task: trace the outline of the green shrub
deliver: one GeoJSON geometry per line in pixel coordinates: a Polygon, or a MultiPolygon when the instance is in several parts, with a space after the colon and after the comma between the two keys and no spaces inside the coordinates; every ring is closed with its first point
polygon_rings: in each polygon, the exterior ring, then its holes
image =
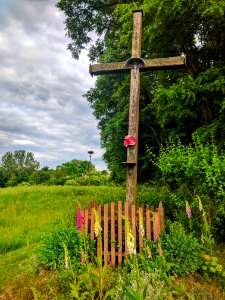
{"type": "Polygon", "coordinates": [[[67,180],[64,184],[65,185],[74,186],[78,186],[79,185],[77,181],[73,179],[69,179],[71,180],[67,180]]]}
{"type": "Polygon", "coordinates": [[[167,262],[171,263],[171,267],[170,272],[173,274],[182,275],[193,274],[199,269],[202,264],[203,247],[198,243],[197,239],[190,235],[186,234],[184,228],[179,224],[175,223],[170,225],[169,233],[163,233],[160,238],[160,242],[162,247],[163,253],[167,262]]]}
{"type": "Polygon", "coordinates": [[[28,182],[22,182],[17,185],[19,186],[30,186],[32,185],[28,182]]]}
{"type": "MultiPolygon", "coordinates": [[[[149,158],[161,173],[161,179],[157,182],[167,187],[171,193],[171,201],[173,210],[176,214],[177,220],[185,224],[186,219],[182,218],[186,215],[180,215],[180,209],[184,207],[185,201],[189,201],[191,208],[195,208],[196,206],[194,202],[197,194],[200,197],[204,208],[207,213],[213,232],[218,232],[222,225],[225,221],[225,217],[224,213],[225,209],[224,199],[225,195],[225,157],[223,151],[219,150],[213,143],[202,143],[197,135],[193,135],[193,144],[188,146],[184,145],[179,141],[176,142],[170,141],[165,148],[161,149],[160,155],[156,158],[149,149],[148,152],[149,158]]],[[[199,219],[198,215],[193,215],[192,222],[196,231],[197,229],[199,237],[201,235],[200,228],[198,228],[199,219]]],[[[163,203],[166,207],[168,201],[163,203]]]]}
{"type": "MultiPolygon", "coordinates": [[[[70,256],[70,260],[72,264],[80,263],[81,259],[81,249],[84,245],[84,237],[82,237],[79,231],[74,227],[61,227],[60,225],[56,225],[53,230],[48,236],[44,238],[41,246],[38,250],[38,255],[40,262],[40,264],[46,268],[51,269],[55,269],[64,263],[64,258],[65,256],[63,244],[65,244],[68,250],[70,256]]],[[[85,245],[89,252],[93,254],[94,248],[94,244],[90,242],[87,236],[85,236],[85,245]]]]}

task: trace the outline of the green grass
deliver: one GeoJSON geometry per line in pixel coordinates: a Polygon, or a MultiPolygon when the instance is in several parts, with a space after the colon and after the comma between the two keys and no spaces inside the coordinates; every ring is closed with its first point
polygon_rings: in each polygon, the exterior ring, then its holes
{"type": "Polygon", "coordinates": [[[33,186],[29,187],[17,187],[0,189],[0,280],[0,287],[7,283],[14,280],[18,276],[25,265],[30,265],[32,254],[43,237],[49,233],[54,223],[58,221],[63,222],[75,222],[76,201],[79,201],[83,207],[91,200],[95,200],[98,202],[103,203],[121,200],[125,199],[125,193],[124,189],[117,187],[82,187],[60,186],[33,186]]]}
{"type": "MultiPolygon", "coordinates": [[[[107,203],[120,200],[125,200],[125,189],[118,187],[98,187],[46,186],[32,186],[30,187],[19,187],[0,189],[0,299],[19,299],[24,300],[37,299],[45,300],[49,299],[60,300],[70,299],[69,291],[61,292],[59,282],[56,273],[44,271],[39,269],[37,257],[35,252],[41,243],[42,238],[46,236],[52,229],[54,223],[59,222],[72,225],[76,223],[76,201],[80,202],[83,207],[91,200],[95,200],[99,203],[107,203]],[[32,290],[37,292],[38,297],[32,294],[32,290]]],[[[138,201],[145,202],[148,200],[150,189],[144,188],[138,193],[138,201]]],[[[203,282],[204,287],[207,293],[209,291],[209,287],[203,282]]],[[[219,299],[223,299],[222,295],[219,299]]]]}
{"type": "Polygon", "coordinates": [[[101,201],[106,202],[110,202],[120,196],[121,192],[119,188],[110,188],[110,193],[107,193],[107,187],[82,187],[56,186],[52,187],[42,186],[35,186],[31,187],[21,187],[2,189],[0,191],[0,253],[3,253],[23,247],[39,241],[49,230],[49,224],[51,224],[57,220],[63,221],[70,214],[75,211],[75,200],[79,201],[82,205],[86,205],[92,199],[98,200],[101,194],[101,201]]]}

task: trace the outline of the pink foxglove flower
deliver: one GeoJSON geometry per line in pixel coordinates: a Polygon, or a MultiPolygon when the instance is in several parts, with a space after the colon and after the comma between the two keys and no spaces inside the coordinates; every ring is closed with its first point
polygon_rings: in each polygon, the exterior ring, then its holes
{"type": "Polygon", "coordinates": [[[125,136],[124,141],[124,146],[126,146],[126,147],[135,145],[137,141],[136,138],[130,135],[126,135],[128,136],[125,136]]]}
{"type": "Polygon", "coordinates": [[[85,223],[84,217],[81,213],[80,207],[78,205],[77,216],[77,227],[79,231],[80,229],[81,231],[82,227],[85,223]]]}
{"type": "Polygon", "coordinates": [[[85,261],[84,256],[81,256],[81,264],[84,265],[85,265],[85,261]]]}
{"type": "Polygon", "coordinates": [[[191,216],[191,209],[189,204],[187,200],[186,203],[186,213],[189,219],[191,216]]]}

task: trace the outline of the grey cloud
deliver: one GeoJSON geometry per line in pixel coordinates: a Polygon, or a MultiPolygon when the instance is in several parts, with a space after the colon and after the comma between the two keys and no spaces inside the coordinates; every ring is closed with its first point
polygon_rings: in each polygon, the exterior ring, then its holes
{"type": "Polygon", "coordinates": [[[16,149],[23,149],[32,151],[43,165],[55,166],[63,162],[74,158],[81,159],[88,159],[87,152],[91,147],[95,152],[96,167],[105,168],[105,163],[100,159],[104,151],[100,148],[98,126],[89,107],[82,95],[93,85],[94,81],[88,73],[89,62],[85,52],[79,61],[72,60],[70,54],[66,49],[68,41],[65,37],[63,21],[64,17],[55,7],[56,1],[46,0],[8,0],[4,5],[0,3],[0,60],[0,157],[7,151],[12,151],[16,149]]]}

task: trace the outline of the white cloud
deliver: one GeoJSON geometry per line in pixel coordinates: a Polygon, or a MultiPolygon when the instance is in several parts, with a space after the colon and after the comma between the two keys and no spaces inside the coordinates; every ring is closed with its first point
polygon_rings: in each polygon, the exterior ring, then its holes
{"type": "Polygon", "coordinates": [[[88,159],[87,151],[92,148],[95,152],[93,160],[97,168],[104,169],[105,165],[101,158],[103,151],[100,147],[100,140],[96,122],[86,101],[82,96],[94,83],[94,79],[88,74],[89,62],[86,52],[82,53],[79,61],[72,60],[70,52],[66,50],[68,41],[65,35],[63,20],[64,16],[55,6],[56,0],[8,0],[0,3],[0,25],[2,29],[0,35],[0,157],[7,151],[22,149],[33,152],[36,158],[41,162],[41,166],[47,165],[53,167],[63,162],[73,159],[88,159]]]}

